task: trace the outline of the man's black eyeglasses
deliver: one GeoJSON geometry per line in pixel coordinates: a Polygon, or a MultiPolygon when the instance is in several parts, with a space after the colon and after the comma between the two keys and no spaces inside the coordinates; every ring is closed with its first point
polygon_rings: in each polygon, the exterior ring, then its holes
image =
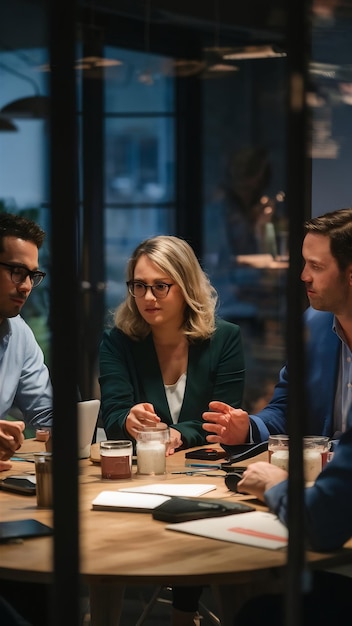
{"type": "Polygon", "coordinates": [[[29,276],[33,288],[34,287],[38,286],[42,281],[46,275],[46,273],[38,270],[32,271],[24,267],[13,264],[6,263],[4,262],[0,262],[0,265],[6,267],[10,273],[10,276],[13,283],[18,284],[24,283],[28,276],[29,276]]]}
{"type": "Polygon", "coordinates": [[[168,294],[170,289],[173,284],[166,283],[162,282],[158,282],[153,285],[149,285],[143,282],[139,281],[135,281],[131,280],[126,283],[128,287],[129,292],[134,298],[138,298],[143,297],[146,295],[148,288],[150,288],[154,297],[160,299],[165,298],[168,294]]]}

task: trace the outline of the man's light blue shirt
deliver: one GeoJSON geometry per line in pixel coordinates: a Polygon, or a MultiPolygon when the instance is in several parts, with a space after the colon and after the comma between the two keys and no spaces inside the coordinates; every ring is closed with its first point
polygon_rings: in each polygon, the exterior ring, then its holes
{"type": "Polygon", "coordinates": [[[339,338],[341,342],[341,350],[339,367],[336,393],[334,409],[334,425],[335,431],[343,432],[352,425],[347,423],[347,416],[349,415],[352,402],[352,353],[346,341],[346,339],[342,329],[336,317],[334,317],[333,330],[339,338]]]}
{"type": "Polygon", "coordinates": [[[43,354],[30,328],[19,315],[13,318],[4,319],[0,326],[0,418],[5,419],[11,408],[15,407],[20,410],[27,425],[36,428],[52,425],[52,387],[48,370],[44,362],[43,354]]]}

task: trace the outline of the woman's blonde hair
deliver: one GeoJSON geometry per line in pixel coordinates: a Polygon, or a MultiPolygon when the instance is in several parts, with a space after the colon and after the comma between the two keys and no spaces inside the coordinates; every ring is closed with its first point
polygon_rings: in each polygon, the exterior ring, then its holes
{"type": "MultiPolygon", "coordinates": [[[[215,330],[215,311],[218,299],[217,292],[202,269],[191,246],[183,239],[173,236],[156,236],[142,242],[134,251],[127,265],[127,282],[134,279],[134,273],[136,265],[141,256],[145,255],[174,281],[180,287],[186,303],[184,318],[182,328],[190,341],[209,338],[215,330]]],[[[133,339],[143,339],[150,333],[150,327],[141,316],[136,305],[135,299],[129,292],[126,299],[117,309],[115,315],[115,325],[133,339]]]]}

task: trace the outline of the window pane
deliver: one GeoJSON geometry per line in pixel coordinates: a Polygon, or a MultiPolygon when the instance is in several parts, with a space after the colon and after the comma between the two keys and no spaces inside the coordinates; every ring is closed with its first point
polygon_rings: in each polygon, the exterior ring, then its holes
{"type": "Polygon", "coordinates": [[[131,254],[140,242],[146,238],[162,234],[173,234],[175,229],[174,218],[174,210],[158,208],[142,209],[105,209],[105,248],[106,270],[106,308],[113,311],[126,295],[126,265],[131,254]]]}
{"type": "Polygon", "coordinates": [[[217,90],[213,86],[213,81],[204,81],[203,91],[204,167],[204,215],[203,228],[204,260],[207,271],[220,296],[219,315],[240,325],[243,337],[246,360],[246,386],[243,406],[253,413],[266,403],[285,359],[287,236],[288,228],[285,201],[285,105],[284,94],[285,58],[239,62],[240,70],[233,76],[217,80],[217,90]],[[243,94],[240,100],[237,93],[243,94]]]}
{"type": "MultiPolygon", "coordinates": [[[[47,179],[48,145],[47,123],[46,119],[22,118],[15,116],[12,122],[15,128],[14,132],[1,132],[1,155],[0,180],[1,200],[5,202],[8,208],[13,207],[28,206],[35,207],[47,199],[47,179]]],[[[47,66],[48,52],[46,48],[19,49],[13,52],[1,52],[0,57],[0,109],[20,99],[46,95],[48,72],[42,70],[47,66]]]]}
{"type": "Polygon", "coordinates": [[[167,202],[174,198],[174,169],[175,165],[174,146],[174,118],[156,117],[133,117],[125,116],[121,118],[107,118],[105,135],[106,159],[105,199],[107,203],[152,203],[167,202]]]}
{"type": "Polygon", "coordinates": [[[105,47],[105,56],[108,61],[120,61],[121,65],[107,67],[104,72],[105,84],[105,108],[107,113],[147,113],[154,112],[164,113],[174,111],[174,82],[168,73],[169,62],[168,58],[158,55],[111,47],[105,47]]]}
{"type": "Polygon", "coordinates": [[[105,215],[106,311],[114,310],[126,295],[126,265],[132,252],[141,241],[157,234],[175,234],[175,122],[174,79],[167,74],[168,61],[165,57],[122,49],[106,47],[105,58],[110,61],[118,60],[122,64],[105,69],[105,215]]]}

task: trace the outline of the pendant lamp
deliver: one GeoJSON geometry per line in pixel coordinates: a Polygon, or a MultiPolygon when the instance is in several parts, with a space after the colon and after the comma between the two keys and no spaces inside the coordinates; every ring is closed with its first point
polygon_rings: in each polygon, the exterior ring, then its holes
{"type": "Polygon", "coordinates": [[[49,98],[40,94],[39,88],[36,82],[28,76],[0,61],[0,68],[1,68],[29,83],[32,87],[34,91],[34,95],[17,99],[4,106],[0,111],[0,116],[8,118],[36,118],[38,119],[47,117],[49,112],[49,98]]]}

